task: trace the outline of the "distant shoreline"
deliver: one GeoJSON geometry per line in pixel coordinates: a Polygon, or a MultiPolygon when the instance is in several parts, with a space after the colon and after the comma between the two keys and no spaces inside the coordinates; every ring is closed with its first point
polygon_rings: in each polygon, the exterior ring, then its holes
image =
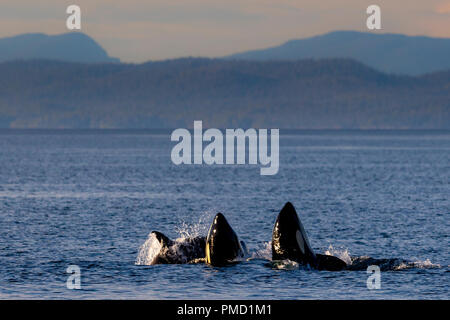
{"type": "MultiPolygon", "coordinates": [[[[0,134],[49,134],[53,133],[62,134],[96,134],[121,134],[125,133],[142,134],[153,134],[170,135],[175,128],[144,129],[138,128],[0,128],[0,134]]],[[[437,134],[450,134],[450,129],[280,129],[280,135],[298,135],[312,133],[316,134],[343,133],[381,134],[399,133],[408,134],[420,133],[437,134]]],[[[187,129],[192,131],[192,128],[187,129]]]]}

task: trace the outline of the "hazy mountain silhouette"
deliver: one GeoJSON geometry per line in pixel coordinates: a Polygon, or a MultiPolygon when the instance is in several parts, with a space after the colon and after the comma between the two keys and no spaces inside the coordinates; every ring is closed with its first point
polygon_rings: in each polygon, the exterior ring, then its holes
{"type": "Polygon", "coordinates": [[[48,35],[40,33],[30,34],[24,34],[12,37],[4,38],[0,38],[0,62],[15,60],[46,59],[74,62],[92,63],[105,62],[119,62],[120,59],[109,57],[107,53],[98,43],[88,36],[82,33],[74,32],[58,35],[48,35]]]}
{"type": "Polygon", "coordinates": [[[31,128],[167,128],[192,127],[194,120],[203,120],[204,127],[229,128],[341,128],[450,129],[450,71],[434,73],[422,76],[399,76],[382,73],[350,59],[334,59],[261,62],[187,58],[138,64],[85,64],[48,61],[19,61],[0,63],[0,127],[31,128]]]}
{"type": "Polygon", "coordinates": [[[289,41],[279,46],[266,49],[249,51],[232,55],[226,58],[256,60],[292,60],[310,58],[352,58],[383,72],[415,75],[443,70],[450,69],[450,38],[434,38],[422,36],[409,36],[398,34],[387,34],[367,33],[352,31],[337,31],[314,37],[289,41]]]}

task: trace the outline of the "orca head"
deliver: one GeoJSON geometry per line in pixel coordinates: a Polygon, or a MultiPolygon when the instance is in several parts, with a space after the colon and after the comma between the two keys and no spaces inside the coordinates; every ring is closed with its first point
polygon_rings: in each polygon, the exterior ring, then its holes
{"type": "Polygon", "coordinates": [[[312,267],[316,267],[316,257],[309,243],[307,235],[292,203],[287,202],[280,212],[275,223],[272,235],[272,260],[281,260],[288,259],[304,265],[308,264],[312,267]]]}
{"type": "Polygon", "coordinates": [[[173,243],[174,242],[162,233],[157,231],[152,231],[151,234],[153,234],[159,242],[161,245],[161,247],[168,247],[172,245],[173,243]]]}
{"type": "Polygon", "coordinates": [[[167,255],[163,254],[168,251],[169,247],[172,246],[173,243],[174,242],[162,233],[157,231],[152,231],[151,233],[158,242],[159,243],[159,247],[154,249],[158,249],[158,250],[157,254],[155,251],[155,254],[150,265],[163,264],[169,264],[174,262],[167,255]]]}
{"type": "Polygon", "coordinates": [[[217,213],[209,230],[206,242],[206,262],[211,265],[216,266],[224,265],[233,261],[238,257],[243,256],[243,250],[239,241],[238,237],[222,213],[217,213]]]}

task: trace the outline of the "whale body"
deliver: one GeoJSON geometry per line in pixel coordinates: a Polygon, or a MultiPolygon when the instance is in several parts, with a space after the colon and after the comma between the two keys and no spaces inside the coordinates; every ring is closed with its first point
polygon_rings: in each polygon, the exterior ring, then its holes
{"type": "Polygon", "coordinates": [[[232,262],[239,258],[243,258],[245,255],[245,246],[243,247],[236,234],[222,213],[217,213],[209,230],[206,242],[206,263],[215,266],[221,266],[232,262]]]}
{"type": "Polygon", "coordinates": [[[160,245],[160,250],[151,261],[150,265],[161,264],[177,264],[190,263],[205,257],[205,250],[206,238],[201,236],[185,238],[181,241],[175,241],[170,239],[159,231],[152,231],[151,234],[156,238],[160,245]]]}
{"type": "Polygon", "coordinates": [[[218,213],[214,218],[209,230],[207,237],[198,236],[185,238],[177,240],[172,240],[159,231],[151,231],[151,237],[159,243],[158,251],[151,260],[150,265],[163,264],[200,263],[205,263],[214,266],[222,266],[233,262],[238,258],[244,257],[247,251],[244,243],[240,241],[238,237],[222,213],[218,213]]]}
{"type": "Polygon", "coordinates": [[[315,254],[310,245],[309,240],[302,224],[292,203],[287,202],[280,212],[276,220],[272,234],[272,260],[283,260],[287,259],[312,268],[321,270],[336,271],[345,269],[348,264],[336,257],[327,255],[315,254]]]}

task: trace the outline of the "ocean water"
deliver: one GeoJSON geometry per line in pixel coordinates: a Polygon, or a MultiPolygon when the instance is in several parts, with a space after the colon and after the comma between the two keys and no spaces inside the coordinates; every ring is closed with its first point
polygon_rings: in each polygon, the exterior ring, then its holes
{"type": "Polygon", "coordinates": [[[449,247],[450,207],[450,131],[280,131],[280,172],[274,176],[260,176],[258,166],[175,166],[170,159],[172,144],[169,132],[141,131],[52,131],[2,130],[0,134],[0,299],[7,299],[366,299],[449,299],[450,261],[449,247]],[[152,229],[160,231],[174,239],[194,235],[205,235],[214,215],[219,211],[224,214],[241,239],[246,242],[252,258],[226,267],[212,267],[202,264],[162,265],[148,266],[137,258],[150,254],[144,246],[152,229]],[[294,204],[316,252],[333,254],[349,261],[356,258],[395,259],[399,261],[381,271],[381,289],[369,290],[366,284],[369,274],[364,270],[333,272],[309,270],[287,262],[277,264],[270,261],[270,238],[276,216],[287,200],[294,204]],[[69,265],[79,265],[81,289],[69,290],[66,285],[69,265]]]}

